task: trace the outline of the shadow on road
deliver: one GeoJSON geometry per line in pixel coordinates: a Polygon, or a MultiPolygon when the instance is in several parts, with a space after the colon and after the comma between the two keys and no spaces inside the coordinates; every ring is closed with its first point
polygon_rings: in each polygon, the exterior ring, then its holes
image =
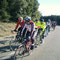
{"type": "MultiPolygon", "coordinates": [[[[2,46],[4,47],[0,47],[0,53],[4,53],[10,51],[10,46],[2,46]]],[[[18,48],[18,46],[11,46],[12,49],[15,50],[15,48],[18,48]]]]}

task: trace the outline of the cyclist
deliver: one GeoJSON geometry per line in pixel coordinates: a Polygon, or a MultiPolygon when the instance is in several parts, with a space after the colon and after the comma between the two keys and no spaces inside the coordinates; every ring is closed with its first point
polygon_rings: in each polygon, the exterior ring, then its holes
{"type": "Polygon", "coordinates": [[[42,31],[40,37],[41,37],[40,42],[43,43],[42,38],[44,39],[44,36],[46,25],[44,21],[44,19],[40,19],[40,26],[42,31]]]}
{"type": "Polygon", "coordinates": [[[13,32],[17,32],[17,34],[15,40],[19,40],[21,43],[20,38],[20,36],[22,28],[22,26],[25,21],[24,22],[23,17],[19,17],[18,19],[19,19],[16,26],[14,30],[10,31],[13,33],[13,32]],[[20,28],[19,26],[20,24],[20,28]],[[18,27],[19,27],[19,28],[18,29],[18,27]]]}
{"type": "Polygon", "coordinates": [[[53,30],[55,30],[56,24],[55,20],[54,22],[53,20],[52,25],[53,30]]]}
{"type": "Polygon", "coordinates": [[[50,33],[51,24],[51,20],[49,18],[48,21],[46,23],[47,35],[48,33],[49,31],[50,33]]]}
{"type": "Polygon", "coordinates": [[[34,47],[34,38],[35,30],[34,32],[35,28],[34,29],[35,25],[33,21],[32,22],[31,17],[26,17],[25,20],[24,24],[22,25],[22,29],[21,34],[24,38],[25,35],[26,34],[26,37],[28,39],[30,35],[32,44],[31,49],[35,48],[34,47]],[[27,35],[26,33],[26,29],[27,31],[27,35]]]}
{"type": "Polygon", "coordinates": [[[23,17],[19,17],[19,19],[15,28],[14,31],[17,31],[18,26],[19,28],[18,31],[22,28],[20,27],[19,27],[19,23],[21,27],[22,26],[24,22],[23,17]]]}

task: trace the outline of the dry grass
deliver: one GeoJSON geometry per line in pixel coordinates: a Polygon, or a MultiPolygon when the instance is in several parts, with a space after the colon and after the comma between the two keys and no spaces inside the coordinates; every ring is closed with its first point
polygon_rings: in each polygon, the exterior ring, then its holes
{"type": "Polygon", "coordinates": [[[17,23],[4,23],[0,22],[0,37],[9,36],[11,35],[11,30],[13,30],[15,28],[16,24],[17,23]]]}

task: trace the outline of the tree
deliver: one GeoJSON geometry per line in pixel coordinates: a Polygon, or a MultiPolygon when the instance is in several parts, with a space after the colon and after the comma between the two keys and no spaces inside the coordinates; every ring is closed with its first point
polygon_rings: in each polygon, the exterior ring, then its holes
{"type": "Polygon", "coordinates": [[[0,11],[0,20],[3,21],[8,21],[10,17],[10,16],[7,11],[8,5],[8,4],[7,0],[1,0],[1,4],[0,11]]]}
{"type": "Polygon", "coordinates": [[[52,15],[50,16],[42,16],[42,19],[43,17],[46,22],[49,18],[51,21],[56,21],[59,26],[60,24],[60,16],[52,15]]]}
{"type": "Polygon", "coordinates": [[[16,20],[19,16],[23,16],[23,17],[27,16],[31,16],[33,18],[37,18],[38,16],[42,16],[41,15],[38,10],[38,8],[39,4],[37,0],[0,0],[1,5],[0,6],[0,11],[1,15],[0,16],[0,20],[5,21],[16,21],[16,20]]]}

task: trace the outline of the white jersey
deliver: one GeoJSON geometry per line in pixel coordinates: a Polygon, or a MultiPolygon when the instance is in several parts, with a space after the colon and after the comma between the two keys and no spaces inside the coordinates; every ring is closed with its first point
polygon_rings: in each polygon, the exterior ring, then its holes
{"type": "Polygon", "coordinates": [[[27,25],[26,23],[25,25],[23,31],[26,27],[28,31],[31,32],[31,24],[27,25]]]}
{"type": "MultiPolygon", "coordinates": [[[[32,30],[32,25],[31,24],[27,25],[29,24],[25,24],[22,30],[22,34],[24,30],[26,27],[28,31],[31,32],[32,30]]],[[[33,26],[33,32],[35,29],[35,23],[33,26]]]]}
{"type": "Polygon", "coordinates": [[[51,24],[52,23],[48,22],[45,24],[50,26],[51,24]]]}

